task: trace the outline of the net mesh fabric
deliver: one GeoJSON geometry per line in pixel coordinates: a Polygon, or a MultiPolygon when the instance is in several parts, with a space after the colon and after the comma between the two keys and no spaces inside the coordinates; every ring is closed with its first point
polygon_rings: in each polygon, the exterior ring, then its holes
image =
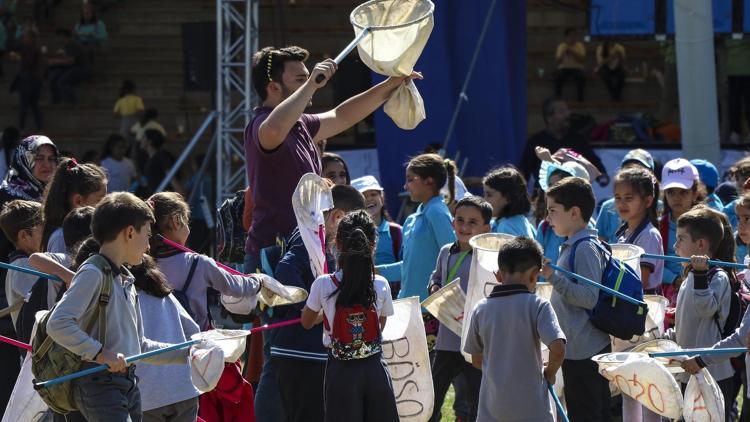
{"type": "MultiPolygon", "coordinates": [[[[374,72],[387,76],[409,76],[424,48],[434,25],[433,14],[434,4],[428,0],[374,0],[356,7],[350,17],[356,36],[368,28],[370,32],[358,45],[360,59],[374,72]]],[[[423,100],[414,83],[410,81],[396,89],[384,106],[384,110],[401,129],[414,129],[426,116],[423,100]]]]}

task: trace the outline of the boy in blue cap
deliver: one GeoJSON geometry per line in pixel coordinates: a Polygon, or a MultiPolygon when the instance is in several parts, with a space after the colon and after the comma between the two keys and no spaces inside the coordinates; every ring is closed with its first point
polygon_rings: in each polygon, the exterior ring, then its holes
{"type": "Polygon", "coordinates": [[[705,201],[708,206],[720,212],[723,212],[724,205],[721,200],[715,192],[715,190],[719,182],[719,173],[716,167],[709,161],[702,159],[694,159],[689,161],[698,169],[700,181],[705,185],[707,192],[707,196],[705,201]]]}

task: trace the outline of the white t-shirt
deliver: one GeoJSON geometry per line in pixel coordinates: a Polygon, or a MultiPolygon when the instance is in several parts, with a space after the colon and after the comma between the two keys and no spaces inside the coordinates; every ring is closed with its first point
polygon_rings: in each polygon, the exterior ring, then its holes
{"type": "Polygon", "coordinates": [[[67,253],[67,249],[65,243],[62,226],[53,231],[48,240],[47,248],[47,252],[56,253],[60,253],[64,254],[67,253]]]}
{"type": "MultiPolygon", "coordinates": [[[[336,289],[330,275],[326,274],[319,277],[315,280],[311,287],[306,306],[314,312],[318,312],[322,309],[328,321],[334,321],[337,295],[329,297],[336,289]]],[[[375,275],[374,281],[374,286],[376,294],[376,309],[379,317],[386,317],[394,314],[390,287],[387,281],[381,275],[375,275]]],[[[331,342],[330,331],[324,327],[323,334],[323,345],[330,348],[331,342]]],[[[336,276],[340,282],[342,279],[342,271],[337,271],[336,276]]]]}
{"type": "Polygon", "coordinates": [[[129,158],[124,158],[120,161],[115,160],[111,157],[108,157],[101,161],[101,165],[106,171],[108,178],[108,183],[107,188],[108,192],[115,192],[128,191],[131,183],[137,176],[135,165],[129,158]]]}

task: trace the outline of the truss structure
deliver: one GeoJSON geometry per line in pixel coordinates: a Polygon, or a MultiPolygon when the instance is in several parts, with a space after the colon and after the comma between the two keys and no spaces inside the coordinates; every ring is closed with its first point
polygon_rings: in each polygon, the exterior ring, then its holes
{"type": "Polygon", "coordinates": [[[249,122],[256,99],[252,89],[251,72],[251,58],[258,48],[258,10],[259,0],[217,0],[217,87],[216,104],[217,118],[216,181],[217,185],[216,196],[216,207],[220,206],[225,199],[232,196],[234,192],[247,186],[243,141],[244,129],[249,122]]]}

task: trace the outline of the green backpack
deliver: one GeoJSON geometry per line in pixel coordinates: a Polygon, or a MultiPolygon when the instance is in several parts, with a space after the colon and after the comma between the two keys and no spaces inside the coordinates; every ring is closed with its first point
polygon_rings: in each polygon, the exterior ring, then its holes
{"type": "MultiPolygon", "coordinates": [[[[39,321],[32,343],[32,359],[31,368],[34,378],[34,383],[53,379],[79,371],[83,363],[82,358],[57,343],[47,334],[47,323],[52,312],[50,309],[39,321]]],[[[104,276],[97,306],[91,318],[84,327],[84,331],[90,334],[96,321],[99,323],[99,339],[102,344],[106,344],[106,310],[112,289],[113,277],[110,265],[106,258],[99,255],[93,255],[84,262],[94,265],[101,270],[104,276]]],[[[73,395],[72,383],[68,381],[45,388],[38,388],[37,392],[50,409],[62,415],[77,410],[73,395]]]]}

